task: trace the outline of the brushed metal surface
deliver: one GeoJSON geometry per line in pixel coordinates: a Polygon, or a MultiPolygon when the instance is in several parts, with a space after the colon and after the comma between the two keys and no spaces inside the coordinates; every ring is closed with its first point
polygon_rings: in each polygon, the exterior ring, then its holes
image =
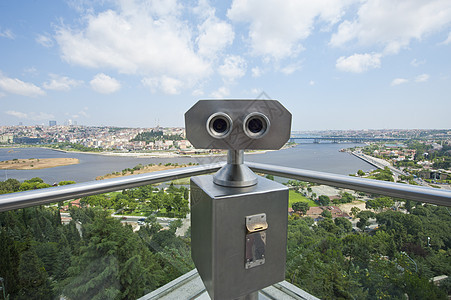
{"type": "Polygon", "coordinates": [[[237,187],[244,187],[251,186],[257,184],[257,175],[244,164],[244,150],[228,150],[227,164],[214,174],[213,181],[217,184],[222,186],[237,187]]]}
{"type": "Polygon", "coordinates": [[[251,186],[257,184],[258,177],[247,165],[243,164],[227,164],[219,170],[213,177],[214,183],[222,186],[235,187],[242,187],[251,186]]]}
{"type": "Polygon", "coordinates": [[[196,148],[209,149],[230,149],[234,150],[243,149],[261,149],[274,150],[279,149],[287,142],[290,137],[292,114],[276,100],[200,100],[185,113],[185,119],[186,137],[196,148]],[[226,136],[220,135],[216,138],[210,134],[209,126],[208,122],[211,116],[219,113],[225,114],[231,118],[233,124],[230,133],[228,132],[226,136]],[[263,134],[252,134],[248,133],[251,137],[247,135],[243,127],[246,119],[250,114],[264,115],[263,119],[267,118],[268,122],[267,132],[263,134]]]}
{"type": "Polygon", "coordinates": [[[211,299],[233,299],[244,296],[284,279],[285,271],[287,227],[288,195],[288,190],[285,186],[265,178],[259,177],[257,185],[240,188],[224,187],[213,183],[212,175],[205,175],[191,178],[191,212],[192,258],[206,287],[211,299]],[[265,256],[265,264],[249,269],[245,269],[245,256],[246,216],[257,215],[265,212],[267,220],[265,256]]]}

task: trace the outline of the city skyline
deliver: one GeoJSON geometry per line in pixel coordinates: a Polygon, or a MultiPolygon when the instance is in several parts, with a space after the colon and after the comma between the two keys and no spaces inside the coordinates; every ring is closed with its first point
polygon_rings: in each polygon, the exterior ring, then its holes
{"type": "Polygon", "coordinates": [[[166,127],[184,127],[183,114],[199,99],[229,98],[251,99],[268,97],[279,100],[293,115],[292,131],[409,128],[451,128],[451,3],[447,1],[338,0],[277,2],[272,0],[199,1],[188,3],[177,1],[83,1],[66,1],[15,1],[0,3],[0,126],[46,124],[53,120],[62,125],[67,120],[90,126],[152,127],[159,125],[166,127]]]}

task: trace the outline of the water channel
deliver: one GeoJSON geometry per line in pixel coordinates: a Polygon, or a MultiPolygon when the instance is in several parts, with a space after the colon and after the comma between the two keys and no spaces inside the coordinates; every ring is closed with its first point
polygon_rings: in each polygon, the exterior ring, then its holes
{"type": "MultiPolygon", "coordinates": [[[[133,167],[139,164],[159,164],[174,163],[183,164],[194,163],[205,164],[225,160],[225,156],[215,157],[179,157],[161,158],[126,156],[115,156],[85,153],[65,152],[41,148],[0,148],[0,161],[15,159],[44,158],[79,158],[80,164],[36,170],[0,170],[0,182],[10,178],[14,178],[22,181],[36,177],[41,177],[47,184],[67,180],[72,180],[78,182],[84,182],[94,180],[99,176],[133,167]]],[[[263,153],[249,154],[245,155],[245,161],[249,161],[332,173],[347,175],[353,173],[360,169],[366,171],[374,169],[374,167],[348,153],[340,152],[339,149],[353,147],[359,144],[341,144],[325,143],[315,144],[303,143],[291,148],[263,153]]]]}

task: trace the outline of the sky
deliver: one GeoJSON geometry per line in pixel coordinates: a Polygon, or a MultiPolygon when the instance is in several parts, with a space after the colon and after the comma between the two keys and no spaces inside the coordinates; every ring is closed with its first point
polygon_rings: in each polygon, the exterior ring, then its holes
{"type": "Polygon", "coordinates": [[[293,114],[292,130],[301,131],[314,130],[451,128],[451,0],[235,0],[231,1],[123,0],[0,0],[0,125],[48,125],[49,119],[61,124],[70,121],[81,125],[135,127],[184,127],[184,114],[198,99],[277,99],[293,114]]]}

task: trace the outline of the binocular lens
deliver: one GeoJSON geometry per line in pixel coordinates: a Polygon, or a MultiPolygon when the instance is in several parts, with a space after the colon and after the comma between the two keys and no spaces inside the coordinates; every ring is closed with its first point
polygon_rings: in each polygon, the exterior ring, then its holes
{"type": "Polygon", "coordinates": [[[258,133],[263,130],[264,127],[263,124],[262,120],[257,118],[252,118],[248,123],[248,129],[253,133],[258,133]]]}
{"type": "Polygon", "coordinates": [[[219,133],[222,133],[226,131],[228,127],[228,124],[226,120],[222,118],[218,118],[213,121],[212,128],[213,130],[219,133]]]}
{"type": "Polygon", "coordinates": [[[255,139],[261,138],[262,137],[268,132],[270,125],[269,119],[264,115],[265,114],[255,112],[250,114],[245,118],[244,123],[244,131],[248,137],[255,139]]]}
{"type": "Polygon", "coordinates": [[[230,134],[232,127],[232,121],[230,117],[226,114],[221,112],[212,115],[208,118],[206,126],[208,132],[212,137],[217,138],[224,138],[230,134]]]}

